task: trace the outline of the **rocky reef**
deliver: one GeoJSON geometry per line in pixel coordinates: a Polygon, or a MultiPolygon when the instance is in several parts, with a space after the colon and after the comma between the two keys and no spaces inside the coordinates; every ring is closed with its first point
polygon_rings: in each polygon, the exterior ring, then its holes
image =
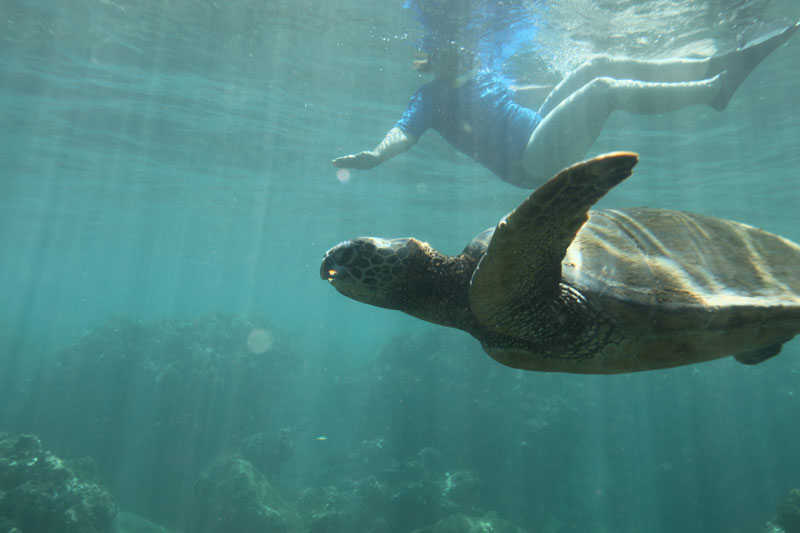
{"type": "Polygon", "coordinates": [[[491,513],[480,517],[461,515],[453,515],[439,521],[434,524],[421,528],[412,531],[412,533],[485,533],[489,532],[494,533],[526,533],[524,530],[505,521],[491,513]]]}
{"type": "Polygon", "coordinates": [[[393,459],[385,451],[384,441],[363,441],[355,450],[355,457],[362,457],[370,466],[369,470],[356,458],[347,463],[352,477],[331,484],[304,489],[300,492],[296,506],[305,513],[307,531],[342,533],[350,531],[381,532],[406,532],[418,527],[435,522],[453,513],[479,510],[481,506],[476,498],[480,495],[479,482],[471,472],[463,470],[443,472],[441,462],[441,454],[434,449],[424,449],[408,460],[393,459]],[[376,460],[382,451],[383,459],[376,460]]]}
{"type": "MultiPolygon", "coordinates": [[[[273,436],[262,434],[247,440],[232,452],[222,455],[203,470],[196,481],[184,526],[187,530],[208,533],[217,531],[258,532],[262,531],[319,533],[374,532],[407,532],[415,528],[436,523],[455,513],[473,512],[479,517],[483,508],[479,500],[479,481],[469,470],[443,471],[440,453],[432,449],[424,449],[408,460],[398,460],[387,455],[384,442],[379,440],[362,441],[344,461],[342,468],[351,474],[336,480],[327,476],[327,482],[300,489],[286,498],[264,474],[275,469],[271,461],[264,462],[265,457],[280,457],[286,451],[283,443],[288,433],[283,431],[273,436]]],[[[489,523],[482,519],[474,523],[489,523]]],[[[493,522],[500,523],[496,515],[493,522]]]]}
{"type": "Polygon", "coordinates": [[[27,434],[0,433],[0,531],[23,533],[108,533],[117,511],[115,500],[100,479],[91,460],[65,461],[44,449],[38,437],[27,434]]]}
{"type": "MultiPolygon", "coordinates": [[[[647,423],[642,422],[642,398],[673,398],[676,382],[694,385],[697,392],[676,399],[679,405],[726,406],[731,398],[707,374],[689,369],[646,376],[582,377],[529,373],[498,366],[466,334],[440,329],[391,338],[375,357],[357,366],[347,366],[341,355],[317,346],[307,351],[301,342],[274,329],[267,320],[217,315],[185,320],[112,320],[51,357],[13,403],[15,410],[1,428],[38,435],[60,458],[91,456],[121,509],[111,531],[115,533],[174,531],[265,531],[298,533],[482,531],[568,533],[591,530],[630,533],[651,529],[682,530],[687,516],[707,521],[695,530],[722,522],[705,511],[707,502],[742,501],[751,508],[745,512],[759,523],[762,502],[745,497],[753,491],[745,482],[758,467],[744,460],[731,461],[738,451],[752,449],[740,442],[739,424],[720,425],[696,442],[653,439],[642,449],[642,435],[666,435],[685,426],[684,411],[669,408],[647,423]],[[643,503],[638,492],[642,485],[657,485],[683,513],[672,512],[655,499],[643,503]],[[709,471],[722,472],[723,481],[709,479],[709,471]]],[[[765,531],[797,532],[798,495],[793,493],[765,531]]],[[[4,510],[39,505],[53,514],[63,513],[62,500],[8,499],[10,492],[2,485],[4,510]]],[[[25,530],[15,512],[0,513],[0,528],[25,530]]],[[[771,400],[793,406],[794,395],[771,400]]],[[[734,514],[724,516],[725,524],[742,523],[734,514]]],[[[68,463],[77,475],[80,463],[68,463]]]]}
{"type": "Polygon", "coordinates": [[[203,470],[195,484],[189,513],[186,522],[186,528],[190,531],[198,533],[214,533],[222,531],[234,531],[238,533],[282,532],[299,531],[298,517],[260,470],[247,460],[237,456],[227,456],[215,461],[203,470]]]}
{"type": "Polygon", "coordinates": [[[800,533],[800,489],[794,489],[790,491],[785,500],[778,509],[776,516],[762,528],[761,533],[800,533]]]}
{"type": "MultiPolygon", "coordinates": [[[[266,320],[213,314],[189,320],[112,320],[60,351],[29,383],[20,399],[16,427],[38,433],[64,457],[92,456],[124,510],[176,529],[202,533],[215,531],[404,532],[427,527],[445,528],[461,520],[476,524],[519,510],[491,489],[506,474],[515,454],[526,454],[539,433],[559,424],[566,393],[579,398],[582,388],[554,390],[528,388],[517,382],[519,373],[500,367],[481,354],[469,339],[442,332],[393,338],[373,361],[360,368],[337,367],[335,356],[323,366],[311,364],[296,352],[296,343],[273,329],[266,320]],[[507,405],[523,406],[515,443],[508,443],[494,430],[507,405]],[[283,469],[291,469],[291,483],[282,483],[283,469]],[[308,411],[309,396],[324,399],[308,411]],[[332,431],[336,438],[313,437],[318,432],[332,431]],[[431,405],[444,407],[444,412],[431,411],[431,405]],[[493,449],[505,449],[507,453],[485,453],[493,449]]],[[[525,460],[532,470],[547,474],[548,462],[525,460]]],[[[519,503],[536,512],[535,504],[519,503]]]]}
{"type": "MultiPolygon", "coordinates": [[[[275,406],[291,406],[282,395],[293,388],[292,379],[302,371],[302,362],[282,336],[265,321],[214,314],[190,320],[175,319],[155,321],[113,319],[55,355],[53,359],[27,386],[22,396],[15,429],[37,433],[66,457],[92,456],[125,508],[169,526],[179,524],[186,507],[174,501],[177,494],[190,494],[198,473],[220,454],[226,452],[266,428],[281,427],[280,416],[291,418],[290,411],[275,406]]],[[[281,457],[256,458],[266,470],[276,467],[281,457]]]]}
{"type": "Polygon", "coordinates": [[[352,479],[354,486],[339,485],[342,494],[355,494],[372,477],[384,491],[379,508],[396,532],[427,526],[454,514],[481,516],[492,511],[502,516],[548,517],[553,511],[545,507],[542,479],[560,479],[564,467],[548,459],[559,451],[545,435],[570,431],[570,421],[575,419],[571,405],[583,402],[588,391],[581,381],[560,379],[556,376],[546,376],[530,387],[531,374],[502,367],[484,355],[470,338],[447,332],[434,331],[416,336],[398,336],[391,340],[369,364],[342,378],[332,387],[331,395],[337,408],[354,414],[351,432],[362,440],[350,443],[345,459],[329,467],[328,479],[352,479]],[[510,474],[517,483],[513,490],[527,495],[523,498],[509,498],[494,486],[506,489],[510,474]],[[501,424],[513,417],[513,440],[501,424]]]}
{"type": "Polygon", "coordinates": [[[169,530],[144,518],[134,514],[121,511],[116,514],[110,533],[170,533],[169,530]]]}

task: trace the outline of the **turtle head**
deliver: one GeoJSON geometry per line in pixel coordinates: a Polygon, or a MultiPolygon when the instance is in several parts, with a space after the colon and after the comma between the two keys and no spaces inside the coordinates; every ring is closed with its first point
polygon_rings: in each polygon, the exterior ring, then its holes
{"type": "Polygon", "coordinates": [[[360,302],[391,309],[403,309],[410,283],[410,274],[428,246],[413,238],[388,239],[368,237],[360,237],[355,239],[342,242],[329,250],[325,255],[320,268],[320,276],[331,283],[337,291],[360,302]]]}

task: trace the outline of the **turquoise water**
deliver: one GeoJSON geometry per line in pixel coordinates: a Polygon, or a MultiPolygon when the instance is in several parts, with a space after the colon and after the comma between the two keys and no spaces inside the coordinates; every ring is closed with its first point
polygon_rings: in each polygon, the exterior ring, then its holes
{"type": "MultiPolygon", "coordinates": [[[[155,336],[163,324],[221,313],[236,317],[263,317],[262,327],[286,353],[302,362],[259,426],[261,432],[291,428],[295,454],[269,479],[302,516],[305,491],[375,477],[384,491],[367,513],[384,521],[372,529],[405,531],[444,518],[444,511],[397,510],[387,467],[431,449],[443,456],[423,474],[408,467],[406,480],[441,487],[450,472],[469,472],[473,480],[451,511],[480,516],[490,512],[531,531],[754,531],[771,517],[789,489],[800,486],[797,419],[800,414],[800,343],[788,343],[780,357],[753,368],[726,360],[665,372],[616,377],[553,376],[513,371],[493,363],[465,333],[445,331],[403,315],[347,301],[318,278],[321,255],[335,243],[357,235],[416,236],[450,255],[521,202],[526,192],[505,184],[429,131],[410,152],[367,173],[357,172],[341,182],[329,160],[374,145],[401,113],[411,92],[425,79],[408,68],[420,30],[401,2],[106,1],[56,2],[11,0],[0,4],[0,383],[4,400],[0,431],[31,430],[53,451],[78,457],[82,450],[62,432],[48,432],[47,403],[23,410],[27,379],[59,361],[60,352],[115,317],[146,322],[155,336]],[[390,452],[359,470],[351,462],[378,438],[390,452]],[[376,404],[391,423],[377,423],[376,404]]],[[[590,153],[632,149],[642,156],[634,177],[600,201],[605,208],[641,205],[693,211],[738,220],[800,241],[800,110],[800,38],[796,37],[764,61],[739,90],[725,113],[698,107],[654,118],[615,113],[590,153]]],[[[713,52],[800,18],[796,0],[753,2],[554,2],[531,9],[542,20],[537,57],[528,54],[509,67],[524,81],[550,83],[594,51],[650,57],[713,52]]],[[[102,472],[116,492],[120,507],[179,529],[187,523],[140,497],[135,454],[103,457],[117,468],[102,472]]],[[[119,421],[149,419],[140,396],[116,405],[119,421]]],[[[185,407],[201,425],[213,392],[199,387],[185,407]]],[[[59,419],[81,424],[84,408],[61,401],[59,419]]]]}

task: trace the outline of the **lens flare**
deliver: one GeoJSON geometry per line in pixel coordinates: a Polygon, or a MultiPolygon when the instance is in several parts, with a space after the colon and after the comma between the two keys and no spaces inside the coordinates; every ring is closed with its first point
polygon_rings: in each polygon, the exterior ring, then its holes
{"type": "Polygon", "coordinates": [[[271,348],[273,341],[273,335],[268,331],[263,329],[257,328],[251,331],[246,341],[247,349],[254,354],[262,354],[266,352],[271,348]]]}
{"type": "Polygon", "coordinates": [[[347,169],[342,168],[342,169],[337,170],[336,175],[337,179],[342,183],[346,183],[350,181],[351,175],[350,171],[347,169]]]}

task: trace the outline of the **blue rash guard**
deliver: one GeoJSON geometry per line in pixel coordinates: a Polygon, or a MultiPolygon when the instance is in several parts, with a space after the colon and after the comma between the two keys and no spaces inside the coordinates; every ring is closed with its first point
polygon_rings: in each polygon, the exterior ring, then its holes
{"type": "Polygon", "coordinates": [[[434,128],[450,143],[459,150],[473,158],[504,180],[513,183],[521,181],[513,175],[521,171],[521,157],[532,133],[542,119],[537,112],[521,106],[513,101],[512,92],[505,83],[492,73],[480,72],[461,86],[454,89],[450,80],[435,80],[420,87],[412,96],[406,110],[395,126],[417,139],[429,128],[434,128]]]}

